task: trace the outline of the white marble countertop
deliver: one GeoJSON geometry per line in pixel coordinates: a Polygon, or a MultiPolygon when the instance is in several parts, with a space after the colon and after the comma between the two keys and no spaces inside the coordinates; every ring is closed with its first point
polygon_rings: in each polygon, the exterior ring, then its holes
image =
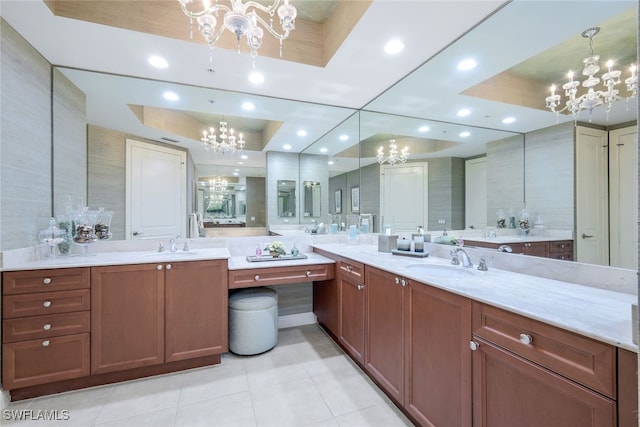
{"type": "Polygon", "coordinates": [[[378,252],[376,245],[314,244],[316,248],[364,263],[406,278],[418,281],[537,320],[610,344],[638,353],[638,347],[632,340],[631,304],[637,302],[637,296],[529,275],[496,269],[489,265],[489,271],[479,271],[476,267],[470,268],[450,265],[450,259],[433,257],[419,258],[400,256],[378,252]]]}
{"type": "Polygon", "coordinates": [[[71,256],[42,259],[43,260],[25,260],[24,262],[14,263],[9,266],[4,266],[1,271],[33,270],[40,269],[86,267],[113,265],[136,264],[167,262],[192,261],[204,260],[227,259],[231,257],[228,248],[197,248],[187,251],[179,250],[175,252],[166,251],[162,252],[150,251],[131,251],[103,252],[91,253],[87,256],[71,256]]]}
{"type": "Polygon", "coordinates": [[[250,269],[264,268],[283,267],[306,265],[329,264],[334,263],[334,261],[330,259],[313,252],[305,253],[303,254],[307,256],[307,258],[271,261],[249,262],[246,256],[233,256],[229,258],[228,266],[229,270],[250,269]]]}

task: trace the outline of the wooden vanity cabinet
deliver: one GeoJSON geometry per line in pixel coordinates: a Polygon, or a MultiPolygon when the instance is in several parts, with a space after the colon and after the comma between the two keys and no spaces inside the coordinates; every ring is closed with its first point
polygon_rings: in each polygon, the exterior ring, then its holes
{"type": "Polygon", "coordinates": [[[352,358],[359,364],[363,366],[365,362],[365,298],[364,267],[362,264],[343,259],[338,261],[339,315],[339,331],[338,338],[343,347],[352,358]]]}
{"type": "Polygon", "coordinates": [[[89,317],[90,301],[88,268],[71,268],[65,269],[6,272],[2,273],[3,316],[2,340],[3,344],[2,375],[3,388],[9,390],[88,376],[90,371],[90,334],[89,317]]]}

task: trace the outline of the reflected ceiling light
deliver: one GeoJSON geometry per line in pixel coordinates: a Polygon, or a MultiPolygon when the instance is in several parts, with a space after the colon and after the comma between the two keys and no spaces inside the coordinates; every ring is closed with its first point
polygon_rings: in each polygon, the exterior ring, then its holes
{"type": "Polygon", "coordinates": [[[288,150],[289,150],[293,147],[289,144],[284,144],[283,147],[283,149],[288,150]]]}
{"type": "Polygon", "coordinates": [[[470,136],[470,132],[466,131],[464,131],[459,134],[460,137],[465,138],[469,136],[470,136]]]}
{"type": "Polygon", "coordinates": [[[478,63],[474,60],[469,58],[469,59],[462,60],[457,66],[457,69],[461,71],[467,71],[472,69],[476,67],[478,63]]]}
{"type": "Polygon", "coordinates": [[[457,116],[461,117],[465,117],[469,115],[472,112],[468,109],[462,109],[457,112],[457,116]]]}
{"type": "Polygon", "coordinates": [[[246,111],[252,111],[255,109],[255,105],[251,102],[247,101],[248,102],[244,102],[241,106],[242,109],[246,111]]]}
{"type": "Polygon", "coordinates": [[[254,84],[261,84],[263,83],[265,79],[262,73],[261,73],[257,71],[253,71],[249,76],[249,81],[254,84]]]}
{"type": "Polygon", "coordinates": [[[238,176],[240,174],[237,172],[233,172],[234,177],[235,176],[238,176]]]}
{"type": "Polygon", "coordinates": [[[429,127],[425,125],[426,126],[421,126],[418,130],[418,131],[423,133],[429,131],[430,129],[429,127]]]}
{"type": "Polygon", "coordinates": [[[328,165],[332,165],[336,162],[332,161],[328,161],[328,163],[327,161],[328,165]]]}
{"type": "Polygon", "coordinates": [[[240,165],[244,165],[244,162],[238,161],[237,164],[240,165]]]}
{"type": "Polygon", "coordinates": [[[384,150],[382,146],[378,148],[377,156],[379,164],[382,164],[386,162],[393,166],[396,163],[405,163],[410,153],[408,147],[403,148],[399,153],[398,151],[395,138],[389,141],[389,153],[388,157],[385,157],[384,150]]]}
{"type": "Polygon", "coordinates": [[[163,69],[168,67],[168,63],[165,59],[161,57],[156,55],[153,55],[148,58],[148,63],[154,67],[157,68],[163,69]]]}
{"type": "Polygon", "coordinates": [[[391,55],[400,53],[404,48],[404,43],[401,41],[397,39],[393,39],[393,40],[388,41],[385,45],[384,49],[386,53],[391,55]]]}
{"type": "Polygon", "coordinates": [[[167,100],[171,101],[175,101],[179,100],[179,97],[175,92],[167,91],[163,93],[163,97],[167,100]]]}
{"type": "Polygon", "coordinates": [[[325,147],[321,147],[319,151],[322,153],[324,153],[328,152],[328,149],[325,147]]]}
{"type": "Polygon", "coordinates": [[[239,169],[235,168],[237,169],[234,169],[235,172],[239,172],[239,169]]]}
{"type": "Polygon", "coordinates": [[[513,117],[507,117],[502,120],[503,125],[504,124],[510,124],[516,121],[517,120],[513,117]]]}
{"type": "Polygon", "coordinates": [[[255,59],[261,46],[265,29],[280,42],[280,57],[282,57],[282,43],[289,35],[290,31],[295,30],[295,19],[297,15],[297,9],[286,0],[280,6],[280,0],[273,0],[271,5],[265,6],[254,1],[249,1],[243,4],[243,0],[218,0],[212,5],[209,0],[203,0],[202,7],[192,11],[190,5],[197,3],[193,0],[178,0],[182,10],[189,18],[191,27],[190,34],[191,39],[193,35],[193,21],[197,21],[198,29],[212,51],[225,29],[236,35],[239,53],[241,37],[245,37],[255,67],[255,59]],[[273,18],[276,12],[279,18],[281,30],[280,34],[273,26],[273,18]],[[216,29],[217,19],[222,13],[222,24],[216,29]]]}
{"type": "Polygon", "coordinates": [[[298,136],[300,137],[304,137],[308,134],[307,133],[305,130],[298,130],[297,133],[298,136]]]}
{"type": "Polygon", "coordinates": [[[245,145],[245,141],[242,133],[239,133],[237,138],[236,138],[234,129],[227,127],[227,122],[223,120],[219,124],[219,135],[216,135],[216,129],[212,127],[208,130],[203,131],[203,136],[201,140],[205,149],[223,153],[241,151],[245,145]]]}
{"type": "Polygon", "coordinates": [[[248,159],[248,155],[244,154],[243,154],[239,157],[244,160],[248,159]]]}
{"type": "Polygon", "coordinates": [[[349,136],[345,134],[344,134],[339,137],[339,138],[341,141],[345,141],[349,140],[349,136]]]}
{"type": "MultiPolygon", "coordinates": [[[[595,76],[600,70],[599,62],[600,56],[593,53],[593,37],[600,31],[600,27],[592,27],[582,32],[582,37],[589,39],[589,57],[583,59],[584,68],[581,74],[587,78],[581,83],[575,80],[573,70],[568,73],[569,82],[562,85],[567,99],[564,107],[558,110],[555,109],[560,105],[561,96],[555,93],[556,88],[555,84],[551,86],[551,95],[545,98],[546,107],[557,114],[567,110],[572,114],[573,118],[577,120],[581,110],[588,110],[590,123],[593,109],[603,104],[608,119],[608,115],[613,103],[622,98],[618,96],[619,90],[614,87],[620,83],[621,70],[612,70],[613,60],[606,62],[607,72],[602,75],[604,90],[595,90],[601,79],[595,76]],[[579,85],[587,89],[587,92],[579,96],[577,94],[579,85]]],[[[627,100],[636,97],[638,86],[637,67],[633,63],[629,70],[631,76],[625,79],[626,88],[628,92],[627,100]]]]}

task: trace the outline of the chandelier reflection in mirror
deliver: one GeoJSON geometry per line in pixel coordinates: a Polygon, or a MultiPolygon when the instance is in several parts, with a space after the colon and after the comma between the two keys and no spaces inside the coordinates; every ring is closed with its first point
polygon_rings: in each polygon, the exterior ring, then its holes
{"type": "MultiPolygon", "coordinates": [[[[254,67],[258,51],[261,46],[264,33],[263,27],[280,42],[280,57],[282,57],[282,43],[289,35],[290,31],[295,30],[295,19],[297,15],[297,9],[286,0],[280,6],[280,0],[274,0],[270,6],[265,6],[254,1],[249,1],[245,3],[241,0],[218,0],[212,5],[209,0],[202,0],[202,5],[198,10],[192,11],[190,5],[195,4],[196,0],[178,0],[184,13],[189,17],[192,27],[194,18],[198,25],[198,29],[209,46],[212,50],[226,28],[235,35],[238,43],[238,51],[240,51],[240,43],[242,36],[246,37],[246,41],[250,51],[250,55],[254,62],[254,67]],[[273,18],[276,11],[280,20],[281,34],[273,26],[273,18]],[[223,12],[222,25],[216,28],[219,14],[223,12]],[[269,24],[259,15],[258,11],[268,16],[269,24]]],[[[192,29],[189,36],[192,37],[192,29]]]]}
{"type": "MultiPolygon", "coordinates": [[[[582,37],[589,39],[589,56],[583,60],[584,67],[582,73],[587,78],[581,83],[575,80],[573,71],[568,72],[569,82],[562,85],[567,99],[566,104],[562,109],[556,110],[560,104],[561,96],[555,93],[556,85],[551,85],[551,95],[545,98],[546,107],[557,114],[568,110],[572,115],[576,121],[581,111],[585,110],[589,111],[589,123],[594,108],[602,105],[605,109],[608,121],[608,115],[614,102],[620,99],[619,90],[615,88],[620,82],[621,71],[612,69],[614,61],[610,60],[606,63],[607,72],[601,76],[605,90],[595,90],[601,79],[595,76],[600,70],[599,62],[600,56],[593,53],[593,37],[600,31],[600,27],[592,27],[582,32],[582,37]],[[588,90],[585,94],[576,96],[580,85],[588,90]]],[[[627,101],[637,96],[638,83],[637,68],[635,64],[630,67],[630,77],[625,79],[626,88],[628,92],[627,101]]]]}
{"type": "Polygon", "coordinates": [[[241,132],[236,138],[234,129],[228,127],[227,121],[221,121],[219,125],[219,134],[217,135],[214,127],[212,127],[208,130],[203,131],[203,136],[201,139],[206,150],[212,150],[213,152],[230,153],[243,150],[246,142],[241,132]]]}
{"type": "Polygon", "coordinates": [[[392,166],[397,163],[405,163],[407,160],[410,153],[408,147],[404,147],[399,153],[395,139],[391,139],[389,145],[389,153],[388,157],[385,157],[384,150],[382,146],[378,148],[377,154],[377,158],[380,165],[387,162],[392,166]]]}
{"type": "Polygon", "coordinates": [[[210,192],[206,198],[207,211],[213,212],[221,210],[230,197],[228,189],[228,184],[227,180],[221,179],[219,176],[214,179],[209,180],[210,192]]]}

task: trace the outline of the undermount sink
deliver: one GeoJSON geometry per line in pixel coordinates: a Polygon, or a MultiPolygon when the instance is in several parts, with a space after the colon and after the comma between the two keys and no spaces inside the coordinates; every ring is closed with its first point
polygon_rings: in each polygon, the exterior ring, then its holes
{"type": "Polygon", "coordinates": [[[178,251],[174,252],[166,251],[164,252],[155,252],[149,253],[144,256],[149,257],[156,257],[161,256],[168,257],[166,256],[173,257],[188,257],[193,256],[198,254],[198,252],[196,251],[178,251]]]}
{"type": "Polygon", "coordinates": [[[422,264],[411,264],[406,266],[407,269],[418,270],[422,271],[428,277],[439,277],[443,278],[452,277],[464,277],[468,276],[473,275],[473,268],[466,268],[461,266],[457,266],[422,264]]]}

